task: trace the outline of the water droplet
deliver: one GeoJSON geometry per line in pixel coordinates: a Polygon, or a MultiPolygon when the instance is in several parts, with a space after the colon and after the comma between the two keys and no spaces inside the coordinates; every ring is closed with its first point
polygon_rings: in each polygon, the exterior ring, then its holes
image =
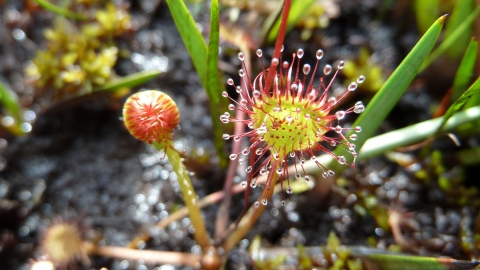
{"type": "Polygon", "coordinates": [[[227,140],[231,137],[230,136],[229,134],[223,134],[222,137],[222,139],[227,140]]]}
{"type": "Polygon", "coordinates": [[[276,173],[280,175],[283,174],[283,169],[281,166],[280,168],[277,168],[276,172],[278,172],[276,173]]]}
{"type": "Polygon", "coordinates": [[[344,61],[339,61],[338,65],[338,69],[340,70],[344,68],[344,61]]]}
{"type": "Polygon", "coordinates": [[[259,175],[263,175],[267,174],[267,169],[264,167],[261,168],[259,173],[261,174],[259,175]]]}
{"type": "Polygon", "coordinates": [[[337,133],[341,133],[342,131],[342,127],[339,125],[337,125],[334,129],[335,132],[337,133]]]}
{"type": "Polygon", "coordinates": [[[248,155],[250,153],[250,149],[251,148],[247,147],[243,149],[242,152],[243,155],[248,155]]]}
{"type": "Polygon", "coordinates": [[[362,83],[365,81],[365,76],[361,75],[360,75],[357,80],[357,83],[361,84],[362,83]]]}
{"type": "Polygon", "coordinates": [[[240,136],[234,136],[234,141],[238,141],[242,138],[240,136]]]}
{"type": "Polygon", "coordinates": [[[305,114],[305,119],[309,119],[310,118],[310,114],[306,113],[308,114],[305,114]]]}
{"type": "Polygon", "coordinates": [[[365,109],[365,107],[361,101],[360,101],[356,103],[354,108],[354,112],[358,114],[363,112],[365,109]]]}
{"type": "Polygon", "coordinates": [[[311,66],[309,64],[305,64],[303,67],[303,71],[304,75],[308,75],[309,74],[311,70],[311,66]]]}
{"type": "Polygon", "coordinates": [[[258,208],[260,205],[258,201],[257,200],[254,204],[254,207],[258,208]]]}
{"type": "Polygon", "coordinates": [[[257,150],[256,148],[255,154],[257,155],[261,155],[263,151],[263,149],[262,148],[258,148],[257,150]]]}
{"type": "Polygon", "coordinates": [[[318,60],[322,59],[324,54],[323,50],[319,49],[316,51],[316,56],[317,60],[318,60]]]}
{"type": "Polygon", "coordinates": [[[302,165],[305,164],[306,161],[304,157],[301,157],[300,161],[302,165]]]}
{"type": "Polygon", "coordinates": [[[263,206],[264,205],[267,205],[268,202],[266,198],[265,197],[262,201],[263,206]]]}
{"type": "Polygon", "coordinates": [[[346,164],[346,158],[343,156],[339,156],[338,155],[337,160],[340,164],[346,164]]]}
{"type": "Polygon", "coordinates": [[[241,99],[240,103],[245,106],[248,102],[247,101],[246,99],[241,99]]]}
{"type": "Polygon", "coordinates": [[[235,110],[235,105],[231,104],[230,103],[228,107],[229,109],[230,110],[235,110]]]}
{"type": "Polygon", "coordinates": [[[256,185],[256,181],[252,181],[250,184],[251,188],[256,188],[257,184],[256,185]]]}
{"type": "Polygon", "coordinates": [[[286,191],[288,194],[292,194],[293,190],[290,186],[288,187],[287,187],[286,191]]]}
{"type": "Polygon", "coordinates": [[[227,81],[228,84],[230,85],[234,85],[234,82],[232,78],[229,78],[227,81]]]}
{"type": "Polygon", "coordinates": [[[279,59],[277,58],[273,58],[271,63],[274,67],[278,66],[279,62],[279,59]]]}
{"type": "Polygon", "coordinates": [[[304,179],[307,183],[308,182],[310,181],[310,177],[309,176],[305,176],[304,179]]]}
{"type": "Polygon", "coordinates": [[[242,88],[239,86],[236,87],[236,92],[239,93],[243,92],[242,91],[242,88]]]}
{"type": "Polygon", "coordinates": [[[351,83],[350,84],[348,87],[349,92],[350,91],[354,91],[356,90],[358,85],[356,84],[358,83],[353,82],[351,83]]]}
{"type": "Polygon", "coordinates": [[[263,53],[264,52],[260,49],[258,49],[256,50],[256,54],[258,57],[262,57],[263,53]]]}
{"type": "Polygon", "coordinates": [[[330,97],[328,100],[328,102],[330,106],[334,106],[336,105],[338,101],[336,97],[330,97]]]}
{"type": "Polygon", "coordinates": [[[303,49],[298,49],[297,51],[297,55],[300,60],[304,55],[304,53],[303,49]]]}
{"type": "Polygon", "coordinates": [[[239,76],[242,77],[246,74],[245,73],[243,69],[240,69],[238,72],[239,76]]]}
{"type": "Polygon", "coordinates": [[[230,121],[228,118],[225,118],[221,119],[221,122],[226,124],[227,123],[231,122],[230,121]]]}
{"type": "Polygon", "coordinates": [[[355,132],[360,133],[362,130],[363,129],[359,126],[358,126],[354,128],[355,132]]]}
{"type": "Polygon", "coordinates": [[[287,205],[286,204],[286,203],[283,199],[281,202],[282,207],[283,206],[287,205]]]}
{"type": "Polygon", "coordinates": [[[345,111],[337,111],[335,114],[336,118],[339,120],[343,119],[345,116],[345,111]]]}
{"type": "Polygon", "coordinates": [[[280,155],[279,154],[275,154],[274,157],[275,160],[279,160],[280,159],[280,155]]]}
{"type": "Polygon", "coordinates": [[[248,166],[246,169],[246,172],[249,173],[252,171],[252,166],[248,166]]]}
{"type": "Polygon", "coordinates": [[[228,93],[225,91],[223,91],[222,94],[223,97],[228,97],[228,93]]]}
{"type": "Polygon", "coordinates": [[[240,61],[244,61],[244,54],[241,52],[238,53],[238,58],[240,61]]]}
{"type": "Polygon", "coordinates": [[[335,175],[335,172],[331,170],[328,170],[328,174],[331,176],[335,175]]]}
{"type": "Polygon", "coordinates": [[[235,160],[237,158],[237,154],[232,154],[228,157],[232,160],[235,160]]]}
{"type": "Polygon", "coordinates": [[[289,154],[291,158],[294,158],[295,156],[295,152],[293,151],[294,152],[290,152],[290,154],[289,154]]]}
{"type": "Polygon", "coordinates": [[[351,142],[348,146],[348,147],[350,151],[354,151],[356,147],[356,145],[355,144],[351,144],[351,142]]]}
{"type": "Polygon", "coordinates": [[[243,181],[242,180],[241,185],[242,188],[246,188],[247,184],[247,181],[243,181]]]}
{"type": "Polygon", "coordinates": [[[355,134],[353,134],[348,137],[353,141],[357,140],[358,136],[355,134]]]}
{"type": "Polygon", "coordinates": [[[283,64],[283,68],[288,69],[289,65],[289,62],[288,61],[284,61],[283,64]]]}
{"type": "Polygon", "coordinates": [[[258,90],[254,90],[253,92],[253,96],[256,98],[260,98],[261,94],[262,93],[258,90]]]}
{"type": "Polygon", "coordinates": [[[336,146],[337,144],[337,142],[333,140],[331,140],[330,143],[331,146],[336,146]]]}
{"type": "Polygon", "coordinates": [[[323,172],[322,175],[325,179],[326,178],[328,177],[328,173],[327,172],[323,172]]]}
{"type": "Polygon", "coordinates": [[[329,75],[331,73],[332,69],[331,65],[329,65],[327,64],[324,68],[324,73],[325,75],[329,75]]]}

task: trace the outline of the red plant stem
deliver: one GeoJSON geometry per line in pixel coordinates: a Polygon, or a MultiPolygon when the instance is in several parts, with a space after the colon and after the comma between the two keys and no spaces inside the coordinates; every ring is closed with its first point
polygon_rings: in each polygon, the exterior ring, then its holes
{"type": "MultiPolygon", "coordinates": [[[[286,30],[288,18],[289,13],[291,5],[291,0],[285,0],[284,3],[282,15],[281,22],[274,49],[273,58],[271,59],[276,59],[280,60],[281,53],[284,40],[286,34],[286,30]]],[[[277,67],[273,65],[270,65],[269,70],[267,77],[265,90],[265,94],[268,94],[271,86],[273,82],[275,74],[276,74],[275,70],[277,67]]],[[[277,64],[281,66],[281,63],[277,64]]]]}
{"type": "MultiPolygon", "coordinates": [[[[225,182],[223,190],[225,195],[217,213],[215,227],[215,231],[214,240],[216,241],[224,238],[227,226],[228,220],[228,211],[230,207],[232,194],[233,180],[236,174],[238,163],[233,161],[229,163],[229,164],[225,182]]],[[[250,52],[246,46],[242,46],[241,50],[244,51],[245,59],[245,67],[248,74],[251,74],[250,52]]],[[[244,133],[245,127],[244,123],[239,122],[235,122],[234,134],[237,135],[244,133]]],[[[236,141],[234,140],[232,148],[232,153],[239,153],[241,150],[241,141],[236,141]]],[[[246,115],[245,111],[238,109],[236,111],[236,119],[245,119],[246,115]]],[[[242,90],[244,92],[248,91],[248,86],[244,84],[241,84],[242,90]]],[[[239,104],[241,98],[239,95],[238,100],[239,104]]]]}

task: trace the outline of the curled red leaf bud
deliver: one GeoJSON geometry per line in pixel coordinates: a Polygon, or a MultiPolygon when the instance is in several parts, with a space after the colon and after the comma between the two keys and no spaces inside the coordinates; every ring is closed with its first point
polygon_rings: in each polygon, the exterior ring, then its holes
{"type": "Polygon", "coordinates": [[[161,143],[172,139],[173,130],[178,124],[180,118],[178,108],[170,96],[160,91],[154,90],[148,90],[146,91],[138,92],[129,97],[125,103],[123,110],[123,119],[126,126],[132,136],[139,140],[150,143],[156,142],[161,143]]]}

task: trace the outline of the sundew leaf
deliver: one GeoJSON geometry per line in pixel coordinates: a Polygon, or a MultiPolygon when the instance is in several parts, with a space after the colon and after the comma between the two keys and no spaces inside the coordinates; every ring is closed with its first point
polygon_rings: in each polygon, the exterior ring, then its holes
{"type": "Polygon", "coordinates": [[[162,71],[156,70],[151,70],[147,71],[144,71],[125,76],[111,81],[105,84],[94,89],[94,92],[101,91],[109,91],[114,92],[126,88],[131,88],[145,83],[160,75],[162,71]]]}
{"type": "MultiPolygon", "coordinates": [[[[316,1],[314,0],[305,0],[301,1],[293,1],[288,18],[287,25],[287,32],[291,30],[295,25],[300,18],[305,15],[306,10],[316,1]]],[[[268,35],[267,41],[272,44],[275,40],[279,31],[280,25],[281,16],[279,16],[275,22],[268,35]]]]}
{"type": "MultiPolygon", "coordinates": [[[[453,33],[463,22],[472,12],[474,10],[475,2],[474,0],[464,0],[460,1],[457,1],[449,19],[445,27],[445,31],[444,33],[445,39],[448,39],[453,33]]],[[[460,57],[467,46],[472,35],[473,29],[473,24],[469,24],[461,33],[455,40],[455,46],[452,46],[446,49],[445,53],[449,56],[454,59],[458,59],[460,57]]]]}
{"type": "Polygon", "coordinates": [[[480,5],[478,5],[472,13],[466,17],[460,25],[450,34],[448,38],[447,38],[432,52],[424,62],[420,69],[420,72],[426,68],[435,60],[440,56],[444,54],[446,50],[456,43],[458,38],[461,37],[464,32],[467,31],[476,18],[480,13],[480,5]]]}
{"type": "MultiPolygon", "coordinates": [[[[208,48],[207,69],[207,83],[206,90],[210,97],[210,109],[212,117],[215,120],[219,118],[219,104],[222,103],[219,97],[219,93],[223,91],[224,85],[219,82],[218,63],[219,45],[220,19],[218,0],[211,0],[210,35],[208,48]]],[[[220,160],[220,164],[222,167],[227,165],[228,161],[224,147],[224,143],[222,139],[222,128],[220,125],[221,121],[213,121],[214,143],[220,160]]]]}
{"type": "MultiPolygon", "coordinates": [[[[368,138],[372,137],[374,133],[404,93],[417,74],[420,67],[427,56],[430,52],[438,38],[446,18],[446,16],[442,16],[434,23],[418,42],[373,98],[366,107],[365,111],[358,118],[352,126],[362,126],[362,132],[355,142],[357,150],[361,148],[368,138]]],[[[339,156],[344,150],[337,148],[334,153],[339,156]]]]}
{"type": "Polygon", "coordinates": [[[422,33],[425,33],[437,18],[439,14],[439,0],[427,0],[429,1],[421,0],[415,0],[414,5],[415,12],[418,30],[422,33]]]}
{"type": "Polygon", "coordinates": [[[440,131],[450,117],[462,109],[465,104],[473,95],[477,93],[480,88],[480,76],[456,101],[452,104],[445,114],[442,119],[442,121],[438,128],[439,132],[440,131]]]}
{"type": "Polygon", "coordinates": [[[73,12],[65,8],[60,7],[55,5],[51,3],[46,0],[35,0],[36,4],[37,3],[42,7],[49,11],[58,15],[64,16],[64,17],[73,19],[78,20],[87,20],[88,16],[79,13],[73,12]]]}
{"type": "Polygon", "coordinates": [[[452,100],[457,100],[467,88],[471,80],[474,70],[477,57],[478,41],[473,37],[468,46],[460,64],[458,69],[453,83],[453,87],[452,100]]]}
{"type": "Polygon", "coordinates": [[[219,85],[218,79],[209,78],[209,74],[218,77],[218,69],[214,73],[210,70],[212,65],[217,65],[218,57],[219,15],[218,2],[212,3],[211,34],[211,44],[209,49],[202,35],[198,29],[194,20],[183,1],[167,0],[167,3],[176,25],[179,32],[189,53],[195,68],[200,78],[202,85],[206,91],[210,101],[211,115],[213,120],[214,138],[217,153],[222,160],[222,164],[226,162],[226,157],[224,151],[224,142],[221,137],[222,135],[222,129],[219,122],[219,112],[223,109],[219,98],[220,92],[217,90],[219,85]],[[217,50],[216,57],[208,55],[214,53],[214,50],[217,50]],[[207,62],[207,68],[204,67],[207,62]]]}

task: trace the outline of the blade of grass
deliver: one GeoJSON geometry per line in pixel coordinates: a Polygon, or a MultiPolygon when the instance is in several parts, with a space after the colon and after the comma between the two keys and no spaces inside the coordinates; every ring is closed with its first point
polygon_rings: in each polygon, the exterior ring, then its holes
{"type": "Polygon", "coordinates": [[[457,112],[460,111],[467,101],[476,93],[477,93],[480,88],[480,76],[454,103],[449,108],[445,114],[442,118],[442,120],[438,128],[439,133],[440,131],[450,117],[457,112]]]}
{"type": "Polygon", "coordinates": [[[452,95],[451,100],[456,100],[464,93],[468,86],[471,80],[474,71],[477,55],[478,43],[475,38],[472,38],[468,46],[460,64],[455,77],[453,84],[453,91],[452,95]]]}
{"type": "Polygon", "coordinates": [[[144,71],[125,76],[126,77],[119,78],[111,81],[93,90],[96,91],[109,91],[114,92],[121,89],[126,88],[131,88],[145,83],[160,75],[162,71],[154,70],[150,70],[148,71],[144,71]]]}
{"type": "Polygon", "coordinates": [[[16,122],[16,123],[20,123],[22,119],[21,110],[20,103],[19,105],[18,99],[15,94],[5,87],[3,83],[0,80],[0,102],[11,115],[15,118],[16,122]]]}
{"type": "Polygon", "coordinates": [[[210,32],[207,60],[207,83],[206,87],[207,93],[210,93],[210,109],[213,120],[214,118],[213,124],[214,142],[220,161],[220,166],[225,167],[228,163],[228,161],[224,147],[224,142],[222,138],[222,131],[221,122],[216,120],[220,118],[219,111],[219,104],[222,103],[219,97],[218,93],[223,91],[224,84],[219,81],[218,65],[219,43],[220,19],[218,0],[212,0],[211,3],[210,32]]]}
{"type": "MultiPolygon", "coordinates": [[[[445,27],[444,37],[446,39],[453,34],[453,33],[463,22],[474,9],[475,0],[464,0],[460,1],[457,1],[452,12],[448,22],[445,27]]],[[[446,49],[445,53],[453,59],[459,59],[466,47],[467,47],[472,36],[473,28],[473,24],[471,24],[455,39],[455,46],[452,46],[446,49]]]]}
{"type": "MultiPolygon", "coordinates": [[[[201,83],[206,91],[210,101],[211,115],[213,120],[214,138],[217,154],[222,159],[221,163],[225,163],[226,157],[224,151],[224,141],[221,137],[222,133],[222,129],[218,120],[220,115],[220,111],[225,110],[220,102],[218,89],[219,83],[209,86],[210,82],[205,65],[207,63],[209,56],[207,45],[194,20],[183,1],[175,0],[166,0],[167,3],[178,30],[190,55],[194,66],[200,78],[201,83]]],[[[214,36],[218,34],[220,26],[216,26],[210,34],[214,36]],[[215,31],[218,33],[211,33],[215,31]]],[[[218,77],[218,71],[213,75],[218,77]]],[[[218,17],[216,24],[218,25],[218,17]]],[[[211,58],[211,62],[215,59],[211,58]]],[[[218,42],[217,44],[217,51],[218,49],[218,42]]]]}
{"type": "MultiPolygon", "coordinates": [[[[302,1],[293,1],[292,5],[287,23],[287,32],[289,32],[295,25],[300,18],[305,15],[306,10],[316,1],[314,0],[306,0],[302,1]]],[[[269,33],[267,39],[268,43],[273,43],[277,37],[280,26],[280,22],[281,18],[277,16],[277,19],[274,24],[269,33]]]]}
{"type": "Polygon", "coordinates": [[[46,0],[36,0],[34,1],[40,5],[40,6],[53,13],[69,18],[77,20],[87,20],[88,16],[79,13],[73,12],[65,8],[60,7],[52,4],[46,0]]]}
{"type": "Polygon", "coordinates": [[[457,42],[457,39],[461,36],[463,32],[467,30],[477,17],[480,13],[480,5],[478,5],[472,13],[467,17],[463,20],[462,24],[457,27],[448,38],[445,39],[428,57],[425,61],[420,69],[421,72],[426,68],[435,60],[441,55],[444,54],[447,49],[457,42]]]}
{"type": "MultiPolygon", "coordinates": [[[[362,126],[362,133],[355,142],[357,149],[361,148],[367,139],[371,137],[404,93],[417,74],[422,63],[433,47],[440,33],[446,18],[446,14],[438,19],[423,36],[377,93],[366,107],[366,109],[355,122],[353,126],[362,126]]],[[[345,166],[337,166],[339,162],[333,162],[333,160],[327,165],[330,165],[338,171],[345,169],[345,166]]],[[[334,153],[339,156],[344,150],[338,147],[334,153]]]]}

